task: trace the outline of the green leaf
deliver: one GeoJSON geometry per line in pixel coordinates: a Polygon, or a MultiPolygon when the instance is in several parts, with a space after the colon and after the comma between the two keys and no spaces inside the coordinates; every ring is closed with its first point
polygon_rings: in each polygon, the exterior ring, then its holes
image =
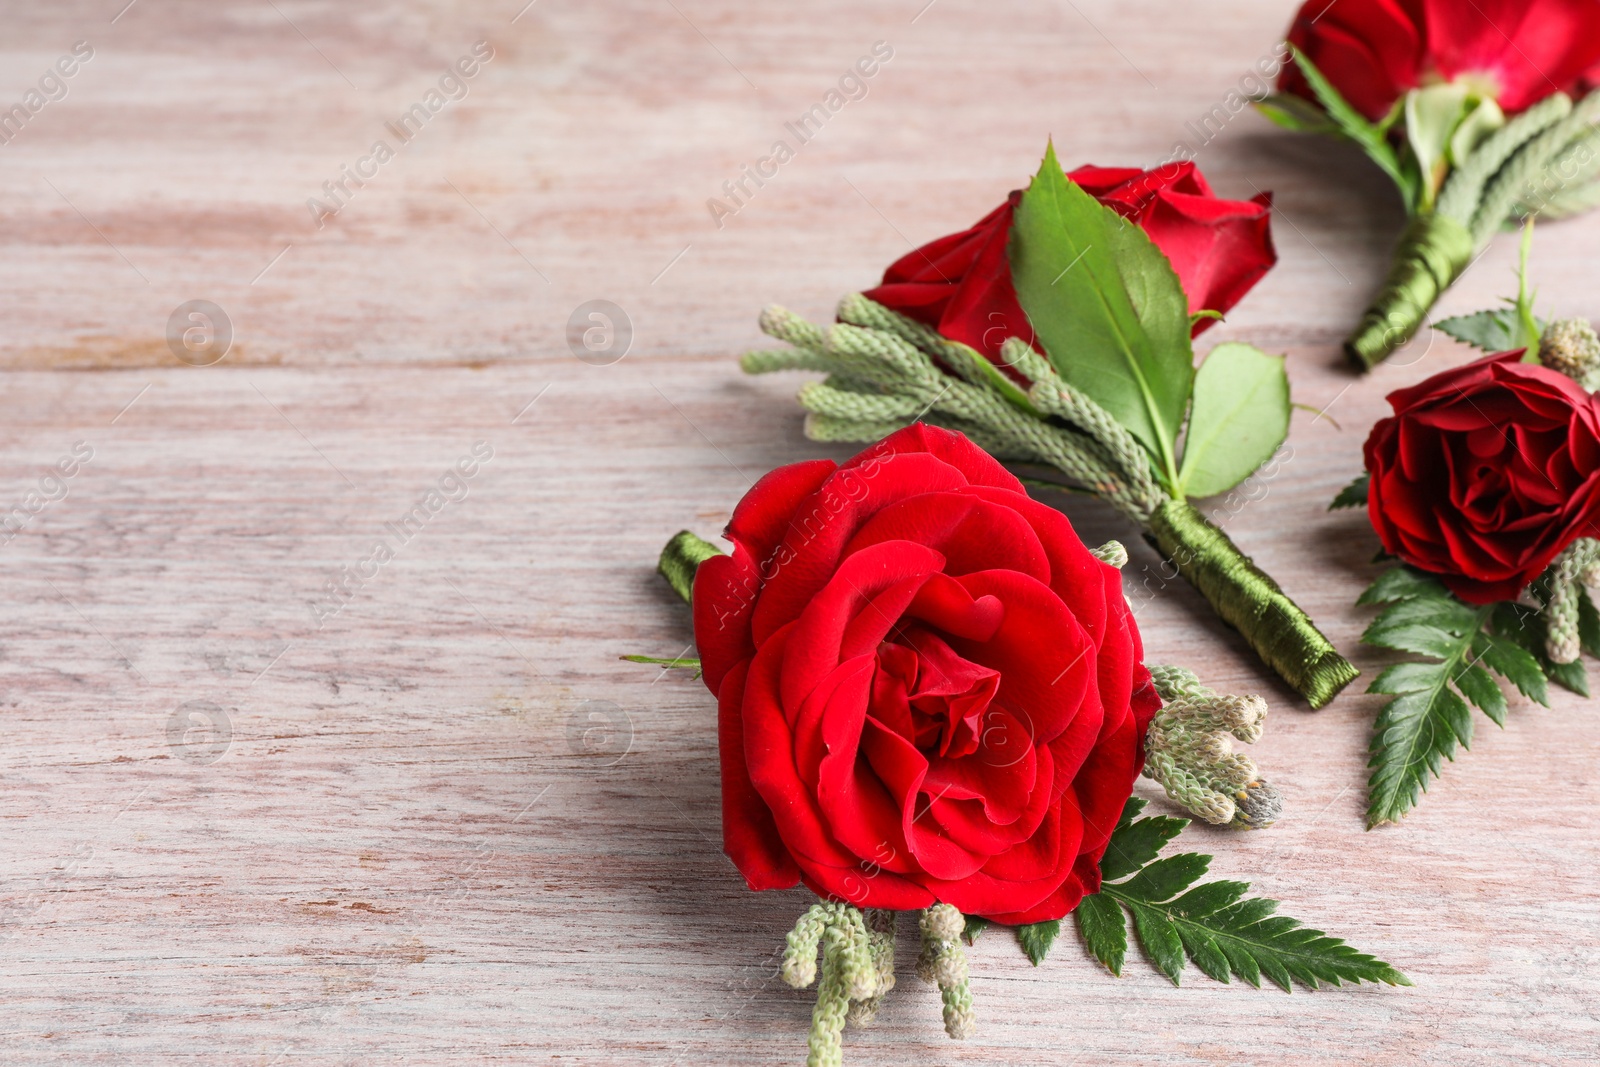
{"type": "Polygon", "coordinates": [[[1415,211],[1418,203],[1421,178],[1414,165],[1409,169],[1403,165],[1387,139],[1387,128],[1393,117],[1382,126],[1375,126],[1349,104],[1313,63],[1298,50],[1290,46],[1293,57],[1329,118],[1340,133],[1359,144],[1367,154],[1396,184],[1409,211],[1415,211]]]}
{"type": "Polygon", "coordinates": [[[1185,439],[1178,489],[1186,496],[1206,497],[1227,491],[1248,477],[1274,454],[1288,434],[1290,414],[1290,395],[1284,357],[1273,356],[1245,343],[1225,343],[1213,348],[1199,368],[1194,381],[1192,409],[1185,439]]]}
{"type": "Polygon", "coordinates": [[[1459,166],[1494,132],[1506,124],[1505,114],[1493,98],[1482,98],[1465,116],[1450,139],[1449,156],[1451,164],[1459,166]]]}
{"type": "MultiPolygon", "coordinates": [[[[1502,309],[1489,310],[1443,320],[1434,324],[1434,328],[1459,341],[1491,353],[1498,353],[1530,346],[1524,336],[1524,328],[1516,306],[1502,309]]],[[[1538,320],[1541,331],[1545,328],[1543,320],[1538,320]]]]}
{"type": "Polygon", "coordinates": [[[1290,131],[1329,134],[1339,133],[1339,127],[1322,111],[1301,97],[1293,94],[1275,94],[1255,103],[1257,110],[1271,122],[1290,131]]]}
{"type": "Polygon", "coordinates": [[[1474,635],[1473,654],[1489,668],[1509,681],[1525,696],[1548,707],[1548,690],[1546,677],[1540,666],[1539,658],[1530,648],[1532,641],[1537,640],[1532,630],[1521,630],[1515,639],[1503,633],[1474,635]],[[1529,646],[1519,643],[1524,639],[1529,640],[1529,646]]]}
{"type": "MultiPolygon", "coordinates": [[[[1581,660],[1566,664],[1555,664],[1548,657],[1546,646],[1548,626],[1541,613],[1534,609],[1518,603],[1498,604],[1490,624],[1496,635],[1516,645],[1530,656],[1543,676],[1582,696],[1589,696],[1586,669],[1581,660]]],[[[1520,672],[1535,686],[1534,691],[1524,693],[1537,699],[1537,685],[1527,673],[1525,661],[1520,661],[1520,672]]],[[[1584,605],[1588,598],[1584,590],[1580,602],[1580,644],[1582,639],[1584,605]]],[[[1517,661],[1507,659],[1507,665],[1515,669],[1519,666],[1517,661]]],[[[1588,609],[1594,610],[1591,602],[1588,609]]]]}
{"type": "Polygon", "coordinates": [[[1185,956],[1183,941],[1177,927],[1163,910],[1145,905],[1138,901],[1121,897],[1113,890],[1107,894],[1113,899],[1127,906],[1133,917],[1139,941],[1156,967],[1175,984],[1179,984],[1185,956]]]}
{"type": "Polygon", "coordinates": [[[1108,896],[1098,893],[1084,898],[1074,912],[1079,932],[1091,954],[1115,975],[1120,976],[1128,945],[1127,925],[1124,913],[1119,905],[1108,896]]]}
{"type": "MultiPolygon", "coordinates": [[[[1143,863],[1125,881],[1112,881],[1103,859],[1101,892],[1084,898],[1075,912],[1078,928],[1090,953],[1113,973],[1120,976],[1128,946],[1128,928],[1123,909],[1132,915],[1136,937],[1155,967],[1178,985],[1186,959],[1215,980],[1226,982],[1234,975],[1258,987],[1263,975],[1287,991],[1295,981],[1315,990],[1320,984],[1367,981],[1410,986],[1409,980],[1392,966],[1319,931],[1304,928],[1294,919],[1276,915],[1277,902],[1266,898],[1244,898],[1249,883],[1220,881],[1190,886],[1207,868],[1212,857],[1189,853],[1143,863]]],[[[1133,797],[1125,808],[1106,854],[1125,857],[1148,852],[1150,841],[1171,839],[1144,826],[1157,819],[1135,819],[1146,803],[1133,797]]],[[[1111,870],[1126,869],[1126,859],[1111,870]]]]}
{"type": "Polygon", "coordinates": [[[1203,309],[1190,315],[1191,332],[1201,321],[1225,321],[1225,316],[1221,311],[1210,309],[1203,309]]]}
{"type": "Polygon", "coordinates": [[[1190,823],[1188,819],[1164,816],[1142,819],[1128,826],[1120,827],[1109,844],[1100,864],[1103,878],[1115,880],[1133,873],[1154,859],[1165,845],[1177,836],[1190,823]]]}
{"type": "Polygon", "coordinates": [[[966,916],[962,936],[969,945],[975,944],[976,940],[990,924],[989,920],[973,916],[966,916]]]}
{"type": "Polygon", "coordinates": [[[1126,892],[1140,898],[1159,901],[1168,899],[1187,889],[1208,871],[1210,857],[1195,853],[1185,853],[1156,860],[1145,866],[1135,875],[1122,884],[1126,892]]]}
{"type": "Polygon", "coordinates": [[[1176,438],[1189,398],[1194,375],[1187,300],[1172,266],[1145,233],[1065,178],[1051,146],[1017,209],[1009,251],[1014,283],[1023,309],[1057,372],[1119,420],[1152,456],[1161,479],[1171,487],[1177,483],[1176,438]]]}
{"type": "Polygon", "coordinates": [[[1339,492],[1329,506],[1329,511],[1353,508],[1367,508],[1370,489],[1370,475],[1364,473],[1339,492]]]}
{"type": "Polygon", "coordinates": [[[1449,170],[1451,140],[1469,112],[1469,90],[1463,85],[1454,82],[1437,84],[1409,91],[1405,97],[1406,136],[1422,178],[1420,210],[1431,211],[1449,170]]]}
{"type": "Polygon", "coordinates": [[[1427,661],[1395,664],[1383,670],[1367,691],[1394,696],[1379,712],[1370,748],[1368,826],[1398,820],[1415,805],[1431,779],[1439,776],[1445,759],[1453,759],[1457,745],[1469,748],[1473,733],[1472,706],[1482,710],[1496,725],[1504,726],[1508,708],[1505,694],[1490,672],[1509,680],[1525,697],[1547,703],[1547,678],[1587,688],[1582,674],[1550,663],[1543,653],[1543,622],[1536,611],[1511,602],[1472,607],[1458,600],[1435,578],[1403,566],[1386,571],[1363,594],[1357,603],[1386,605],[1365,631],[1362,642],[1427,657],[1427,661]]]}
{"type": "Polygon", "coordinates": [[[1052,945],[1060,932],[1061,920],[1049,920],[1017,927],[1017,934],[1022,947],[1034,966],[1038,966],[1047,956],[1052,945]]]}
{"type": "Polygon", "coordinates": [[[1600,657],[1600,613],[1590,596],[1587,589],[1579,587],[1579,629],[1580,641],[1583,651],[1592,656],[1600,657]]]}
{"type": "Polygon", "coordinates": [[[1443,585],[1436,578],[1408,567],[1396,567],[1383,573],[1361,594],[1356,603],[1361,606],[1394,603],[1419,597],[1436,597],[1449,595],[1443,585]]]}

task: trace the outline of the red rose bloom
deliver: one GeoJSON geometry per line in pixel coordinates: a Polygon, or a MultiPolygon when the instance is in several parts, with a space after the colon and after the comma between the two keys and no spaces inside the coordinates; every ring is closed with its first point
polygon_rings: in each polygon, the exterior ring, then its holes
{"type": "Polygon", "coordinates": [[[1600,403],[1567,376],[1538,365],[1521,363],[1521,351],[1489,356],[1389,395],[1394,415],[1377,423],[1365,445],[1366,468],[1370,475],[1369,516],[1387,551],[1411,565],[1439,575],[1461,599],[1475,604],[1514,599],[1573,539],[1600,536],[1600,403]]]}
{"type": "Polygon", "coordinates": [[[900,431],[839,467],[827,460],[794,464],[768,474],[741,500],[726,531],[735,552],[702,563],[694,580],[693,614],[706,683],[718,700],[725,850],[753,889],[788,888],[800,880],[821,896],[866,907],[913,909],[944,901],[968,913],[1015,923],[1059,918],[1100,885],[1098,863],[1143,763],[1143,734],[1159,703],[1142,662],[1141,643],[1116,570],[1091,556],[1062,514],[1031,499],[1016,478],[960,434],[918,424],[900,431]]]}
{"type": "MultiPolygon", "coordinates": [[[[1289,41],[1308,57],[1350,103],[1370,119],[1380,120],[1407,91],[1431,82],[1466,78],[1488,92],[1508,114],[1519,112],[1555,92],[1580,90],[1583,73],[1600,62],[1600,4],[1593,0],[1337,0],[1307,0],[1290,28],[1289,41]]],[[[1279,88],[1315,100],[1303,74],[1291,64],[1281,76],[1279,88]]]]}
{"type": "MultiPolygon", "coordinates": [[[[1243,202],[1218,199],[1193,163],[1180,163],[1147,173],[1133,168],[1082,167],[1066,175],[1100,201],[1142,227],[1172,263],[1188,297],[1190,313],[1206,309],[1227,312],[1277,261],[1270,234],[1270,193],[1243,202]]],[[[894,262],[885,273],[882,284],[864,295],[994,359],[1006,339],[1014,335],[1032,341],[1034,336],[1013,287],[1007,249],[1014,211],[1022,195],[1019,191],[969,230],[937,239],[894,262]]],[[[1208,318],[1197,325],[1196,334],[1212,325],[1208,318]]]]}

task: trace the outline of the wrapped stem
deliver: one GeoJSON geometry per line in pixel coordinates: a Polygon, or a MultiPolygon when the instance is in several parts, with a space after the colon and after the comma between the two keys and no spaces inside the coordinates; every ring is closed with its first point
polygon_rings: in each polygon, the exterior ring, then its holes
{"type": "Polygon", "coordinates": [[[1185,500],[1168,500],[1151,515],[1147,537],[1209,602],[1225,622],[1237,629],[1261,658],[1316,709],[1322,707],[1359,673],[1317,629],[1308,616],[1217,527],[1185,500]]]}
{"type": "Polygon", "coordinates": [[[1473,236],[1465,225],[1445,214],[1434,212],[1415,217],[1395,253],[1385,286],[1366,311],[1359,327],[1345,342],[1345,352],[1360,370],[1369,370],[1408,342],[1425,323],[1429,310],[1472,261],[1475,251],[1473,236]]]}

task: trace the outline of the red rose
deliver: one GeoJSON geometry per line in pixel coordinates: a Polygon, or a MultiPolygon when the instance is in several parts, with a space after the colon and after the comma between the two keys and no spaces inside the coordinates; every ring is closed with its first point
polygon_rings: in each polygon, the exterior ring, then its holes
{"type": "Polygon", "coordinates": [[[703,562],[694,580],[694,623],[706,683],[719,701],[725,849],[753,889],[788,888],[800,880],[821,896],[866,907],[913,909],[944,901],[965,912],[1015,923],[1059,918],[1100,885],[1098,863],[1143,764],[1142,736],[1159,703],[1143,665],[1140,639],[1116,569],[1093,558],[1062,514],[1031,499],[1016,478],[960,434],[919,424],[903,429],[843,465],[813,460],[777,469],[755,485],[736,509],[726,532],[736,550],[703,562]]]}
{"type": "MultiPolygon", "coordinates": [[[[1493,96],[1506,113],[1517,113],[1555,92],[1579,90],[1582,73],[1600,61],[1600,4],[1593,0],[1337,0],[1307,0],[1291,27],[1288,40],[1303,52],[1354,107],[1373,120],[1381,119],[1406,92],[1433,81],[1467,80],[1493,96]]],[[[1281,76],[1279,88],[1315,100],[1303,74],[1291,64],[1281,76]]]]}
{"type": "Polygon", "coordinates": [[[1600,536],[1600,403],[1567,376],[1539,365],[1521,363],[1521,351],[1489,356],[1388,395],[1395,416],[1377,422],[1365,445],[1366,468],[1370,475],[1369,516],[1387,551],[1411,565],[1439,575],[1462,600],[1477,604],[1514,599],[1575,538],[1600,536]]]}
{"type": "MultiPolygon", "coordinates": [[[[1100,201],[1141,226],[1172,263],[1188,297],[1191,313],[1208,309],[1226,313],[1277,262],[1269,227],[1270,193],[1245,201],[1218,200],[1194,164],[1181,162],[1150,173],[1131,168],[1082,167],[1067,175],[1100,201]]],[[[882,285],[863,294],[995,359],[1007,337],[1034,338],[1012,284],[1007,248],[1015,209],[1022,195],[1019,190],[971,229],[936,240],[902,257],[885,271],[882,285]]],[[[1214,321],[1206,318],[1195,327],[1196,335],[1214,321]]]]}

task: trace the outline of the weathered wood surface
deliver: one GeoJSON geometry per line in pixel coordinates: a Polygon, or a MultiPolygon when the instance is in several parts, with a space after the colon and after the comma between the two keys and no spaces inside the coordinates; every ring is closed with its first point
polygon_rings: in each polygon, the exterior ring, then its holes
{"type": "MultiPolygon", "coordinates": [[[[616,661],[621,652],[676,655],[690,643],[687,617],[650,568],[661,540],[686,524],[710,535],[757,474],[820,451],[801,437],[792,380],[743,380],[733,363],[768,301],[819,317],[908,247],[976,218],[1032,171],[1048,133],[1067,162],[1158,163],[1268,50],[1290,17],[1289,3],[1020,2],[752,5],[713,0],[362,5],[96,0],[8,12],[0,102],[10,106],[81,39],[95,54],[0,152],[5,326],[0,335],[2,506],[24,503],[46,469],[83,441],[94,455],[1,551],[0,1061],[23,1064],[798,1063],[811,1001],[775,980],[773,954],[805,895],[748,893],[720,851],[712,703],[699,683],[616,661]],[[704,205],[882,39],[894,58],[720,230],[704,205]],[[494,58],[320,230],[305,206],[481,39],[494,58]],[[494,457],[332,617],[318,618],[323,592],[481,440],[494,457]],[[611,367],[580,363],[564,339],[572,308],[601,297],[625,307],[637,336],[611,367]],[[195,298],[226,309],[234,348],[215,366],[182,365],[164,341],[172,309],[195,298]],[[171,724],[211,706],[231,733],[214,747],[174,745],[171,724]]],[[[981,1031],[961,1046],[941,1035],[935,996],[906,980],[872,1030],[849,1034],[850,1063],[1591,1063],[1600,1040],[1600,794],[1593,706],[1562,693],[1547,711],[1519,701],[1504,732],[1487,725],[1404,826],[1362,831],[1364,755],[1375,699],[1351,692],[1317,715],[1293,704],[1183,585],[1167,585],[1140,612],[1152,657],[1199,665],[1214,685],[1268,694],[1275,713],[1255,756],[1288,796],[1289,816],[1265,834],[1190,833],[1217,866],[1408,971],[1417,987],[1284,994],[1218,985],[1192,972],[1181,990],[1140,964],[1113,980],[1069,942],[1038,970],[996,936],[972,954],[981,1031]]],[[[1364,381],[1347,375],[1334,348],[1378,278],[1400,216],[1380,177],[1351,151],[1279,133],[1246,112],[1199,154],[1219,192],[1276,191],[1282,264],[1211,338],[1241,338],[1289,351],[1296,398],[1328,413],[1295,416],[1291,459],[1225,525],[1367,669],[1354,597],[1371,573],[1372,540],[1359,515],[1325,515],[1388,391],[1469,357],[1444,340],[1420,344],[1364,381]]],[[[1548,307],[1600,319],[1598,218],[1542,232],[1535,260],[1548,307]]],[[[1448,298],[1450,312],[1484,307],[1512,287],[1513,242],[1503,241],[1448,298]]],[[[1120,521],[1090,501],[1061,501],[1088,536],[1135,543],[1130,582],[1155,572],[1155,560],[1120,521]]]]}

